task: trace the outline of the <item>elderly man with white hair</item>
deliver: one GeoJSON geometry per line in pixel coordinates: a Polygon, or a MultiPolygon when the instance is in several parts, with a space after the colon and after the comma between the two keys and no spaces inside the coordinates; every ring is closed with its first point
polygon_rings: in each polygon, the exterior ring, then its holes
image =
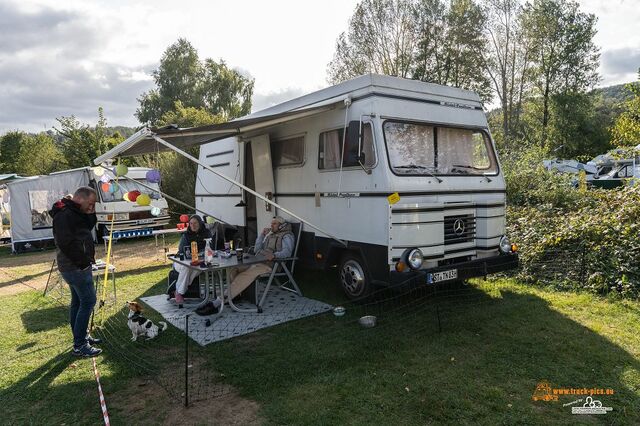
{"type": "MultiPolygon", "coordinates": [[[[264,228],[261,234],[258,235],[255,244],[255,254],[262,255],[269,261],[275,258],[284,258],[291,257],[295,243],[293,234],[291,228],[291,224],[287,223],[282,217],[276,216],[271,221],[270,227],[264,228]]],[[[251,285],[256,278],[263,274],[271,272],[272,266],[269,262],[259,263],[247,267],[235,268],[231,272],[231,277],[230,294],[232,299],[251,285]]]]}

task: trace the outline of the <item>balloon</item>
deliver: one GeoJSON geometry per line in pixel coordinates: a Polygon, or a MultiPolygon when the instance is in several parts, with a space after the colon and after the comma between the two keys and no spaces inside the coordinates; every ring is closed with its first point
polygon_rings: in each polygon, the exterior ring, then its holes
{"type": "Polygon", "coordinates": [[[185,214],[181,215],[180,216],[180,222],[185,223],[189,222],[189,216],[185,214]]]}
{"type": "Polygon", "coordinates": [[[161,213],[161,209],[157,207],[153,206],[155,207],[152,207],[150,212],[152,216],[159,216],[161,213]]]}
{"type": "Polygon", "coordinates": [[[113,182],[110,185],[109,189],[109,193],[113,194],[118,191],[119,187],[117,183],[113,182]]]}
{"type": "Polygon", "coordinates": [[[118,164],[115,169],[114,171],[117,176],[124,176],[128,173],[128,169],[126,165],[122,164],[118,164]]]}
{"type": "Polygon", "coordinates": [[[160,182],[160,171],[154,169],[152,170],[147,171],[146,176],[146,180],[151,183],[156,183],[160,182]]]}
{"type": "Polygon", "coordinates": [[[150,205],[151,200],[149,196],[149,195],[142,193],[144,194],[140,194],[136,199],[137,204],[141,206],[146,206],[150,205]]]}
{"type": "Polygon", "coordinates": [[[103,175],[105,171],[102,167],[98,166],[99,167],[94,167],[93,170],[94,175],[98,177],[103,176],[103,175]]]}
{"type": "Polygon", "coordinates": [[[128,193],[128,197],[129,201],[134,202],[136,202],[137,198],[141,195],[141,192],[137,190],[133,190],[135,191],[131,191],[128,193]]]}
{"type": "Polygon", "coordinates": [[[109,192],[110,190],[111,185],[108,183],[102,183],[101,186],[102,191],[105,192],[109,192]]]}
{"type": "Polygon", "coordinates": [[[206,221],[208,224],[212,224],[215,223],[215,219],[213,217],[209,216],[206,217],[206,221]]]}
{"type": "Polygon", "coordinates": [[[101,182],[104,183],[109,183],[110,179],[108,175],[107,174],[103,174],[100,179],[101,182]]]}
{"type": "Polygon", "coordinates": [[[123,195],[123,200],[126,201],[132,201],[128,198],[129,196],[129,192],[125,193],[123,195]]]}

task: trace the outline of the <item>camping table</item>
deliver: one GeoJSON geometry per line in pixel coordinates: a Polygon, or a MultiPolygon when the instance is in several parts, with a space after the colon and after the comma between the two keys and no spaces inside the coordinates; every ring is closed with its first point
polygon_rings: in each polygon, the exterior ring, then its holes
{"type": "MultiPolygon", "coordinates": [[[[168,258],[175,262],[194,270],[199,270],[205,274],[205,296],[199,307],[205,305],[210,300],[211,287],[218,289],[222,299],[225,293],[225,282],[228,289],[230,282],[230,272],[231,268],[251,265],[261,263],[268,262],[265,256],[244,254],[242,262],[238,262],[237,257],[234,255],[228,258],[224,258],[219,256],[214,257],[213,265],[207,266],[193,266],[188,260],[181,260],[173,255],[168,258]]],[[[237,312],[249,313],[262,312],[262,306],[268,290],[280,264],[296,289],[298,288],[293,277],[284,263],[292,258],[284,259],[272,259],[273,264],[265,292],[262,297],[259,304],[256,308],[246,309],[241,309],[234,304],[231,298],[228,298],[228,302],[231,309],[237,312]]]]}

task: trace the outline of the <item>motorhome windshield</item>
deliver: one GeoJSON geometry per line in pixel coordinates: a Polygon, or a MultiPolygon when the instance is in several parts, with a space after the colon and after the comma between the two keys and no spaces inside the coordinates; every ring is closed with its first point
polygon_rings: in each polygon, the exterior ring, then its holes
{"type": "Polygon", "coordinates": [[[491,143],[485,132],[477,130],[437,126],[425,124],[393,121],[385,121],[383,126],[385,139],[391,167],[394,173],[398,175],[472,175],[495,174],[497,170],[497,165],[491,143]]]}
{"type": "MultiPolygon", "coordinates": [[[[149,189],[131,180],[122,180],[117,183],[118,188],[115,192],[105,191],[101,191],[102,202],[123,201],[124,194],[130,191],[138,190],[142,193],[150,193],[149,189]]],[[[158,183],[151,183],[143,179],[137,181],[158,191],[160,190],[158,183]]],[[[152,199],[160,199],[160,193],[155,191],[149,194],[152,199]]]]}

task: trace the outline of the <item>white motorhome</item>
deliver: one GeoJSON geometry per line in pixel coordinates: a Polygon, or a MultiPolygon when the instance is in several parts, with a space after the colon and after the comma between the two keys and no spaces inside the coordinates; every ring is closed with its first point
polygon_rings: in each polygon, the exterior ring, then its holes
{"type": "Polygon", "coordinates": [[[505,235],[505,183],[480,99],[475,93],[450,87],[379,75],[366,75],[286,102],[227,123],[188,129],[154,129],[142,131],[95,161],[122,155],[133,155],[168,148],[201,145],[196,189],[196,207],[244,230],[246,245],[251,244],[258,230],[266,226],[273,215],[284,212],[211,172],[208,168],[241,183],[313,225],[304,227],[298,254],[301,262],[318,269],[338,265],[341,285],[348,296],[355,299],[365,296],[377,285],[442,282],[480,276],[516,267],[518,262],[514,247],[505,235]]]}
{"type": "Polygon", "coordinates": [[[96,231],[98,237],[108,235],[114,214],[113,223],[114,231],[127,230],[136,230],[163,227],[169,223],[169,218],[166,200],[162,197],[157,183],[151,183],[146,180],[146,173],[151,169],[132,166],[126,176],[130,179],[119,178],[117,190],[111,192],[102,190],[99,174],[105,174],[115,181],[115,175],[108,169],[85,167],[14,181],[7,183],[12,214],[11,233],[12,251],[18,253],[35,248],[42,248],[52,244],[52,218],[47,214],[54,202],[73,192],[80,186],[89,186],[95,188],[98,194],[96,205],[97,224],[96,231]],[[152,201],[151,206],[141,206],[123,199],[124,192],[136,190],[150,194],[152,201]],[[154,217],[151,213],[152,206],[160,208],[160,215],[154,217]],[[154,191],[142,185],[155,189],[154,191]]]}

